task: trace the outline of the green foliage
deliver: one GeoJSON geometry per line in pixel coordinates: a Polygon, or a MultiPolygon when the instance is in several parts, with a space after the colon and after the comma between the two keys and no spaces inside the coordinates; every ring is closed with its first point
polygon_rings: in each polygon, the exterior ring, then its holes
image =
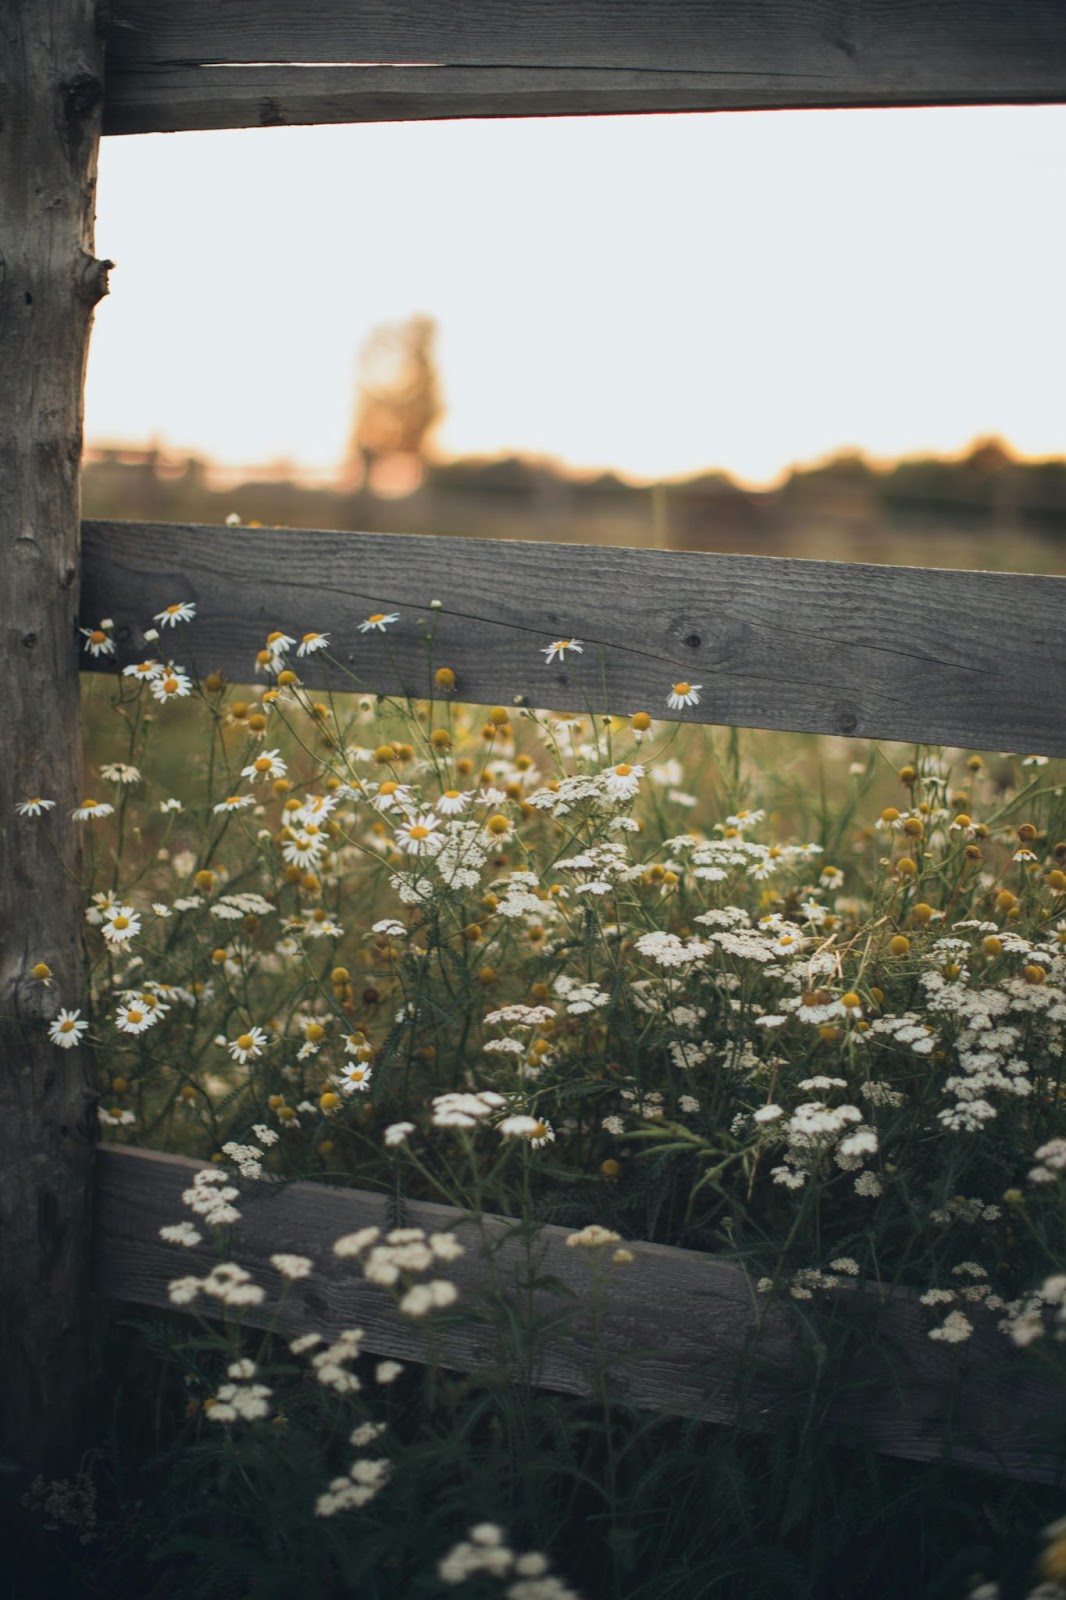
{"type": "MultiPolygon", "coordinates": [[[[260,654],[268,688],[249,692],[153,663],[87,704],[94,795],[114,792],[113,811],[90,808],[87,898],[94,993],[92,1037],[110,1073],[101,1114],[109,1135],[212,1159],[186,1202],[221,1261],[170,1286],[173,1304],[206,1314],[144,1327],[157,1387],[150,1438],[120,1403],[89,1474],[103,1527],[84,1563],[85,1592],[197,1598],[440,1594],[442,1584],[511,1600],[880,1595],[961,1598],[980,1573],[1022,1593],[1057,1491],[883,1458],[861,1426],[877,1391],[909,1382],[876,1318],[878,1288],[909,1289],[937,1347],[999,1342],[1062,1383],[1066,989],[1066,815],[1061,770],[1035,759],[892,750],[657,723],[457,707],[426,618],[427,671],[438,698],[400,703],[337,695],[318,702],[299,683],[295,642],[273,634],[260,654]],[[605,1275],[639,1270],[611,1251],[624,1238],[709,1250],[746,1270],[758,1315],[783,1300],[797,1330],[797,1367],[761,1430],[752,1413],[728,1429],[628,1409],[625,1364],[602,1339],[605,1275]],[[360,1335],[296,1350],[243,1322],[264,1291],[225,1257],[244,1188],[302,1177],[389,1194],[398,1231],[347,1241],[352,1270],[388,1293],[423,1341],[422,1364],[382,1378],[360,1335]],[[487,1248],[482,1292],[457,1298],[446,1273],[455,1238],[404,1229],[404,1201],[419,1197],[513,1219],[525,1248],[517,1278],[487,1248]],[[580,1304],[539,1264],[537,1230],[549,1222],[582,1231],[590,1288],[580,1304]],[[562,1337],[580,1339],[588,1397],[541,1393],[527,1380],[562,1337]],[[450,1319],[480,1330],[480,1367],[465,1375],[442,1368],[439,1335],[450,1319]]],[[[727,1376],[755,1396],[767,1377],[754,1366],[727,1376]]],[[[316,1266],[275,1256],[286,1282],[316,1266]]],[[[388,615],[366,621],[387,650],[388,615]]]]}

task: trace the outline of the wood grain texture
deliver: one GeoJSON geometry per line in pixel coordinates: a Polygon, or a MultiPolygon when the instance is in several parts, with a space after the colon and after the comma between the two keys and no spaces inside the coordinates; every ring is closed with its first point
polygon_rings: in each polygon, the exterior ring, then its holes
{"type": "MultiPolygon", "coordinates": [[[[253,66],[152,66],[124,68],[121,64],[109,72],[103,132],[108,135],[234,128],[468,118],[531,117],[743,110],[751,108],[752,92],[747,77],[727,73],[556,67],[317,66],[264,64],[253,66]]],[[[774,109],[810,107],[811,83],[801,78],[774,86],[774,109]]],[[[891,100],[864,103],[925,104],[929,95],[905,82],[891,100]]],[[[850,100],[826,93],[825,105],[847,105],[850,100]]]]}
{"type": "Polygon", "coordinates": [[[79,479],[85,362],[93,308],[106,289],[107,266],[93,257],[93,227],[103,68],[93,0],[5,0],[0,11],[0,616],[5,688],[0,756],[0,1456],[55,1477],[75,1469],[84,1446],[83,1421],[91,1386],[87,1263],[92,1153],[97,1124],[87,1049],[60,1050],[50,1042],[45,1025],[64,1007],[83,1007],[87,996],[80,839],[69,813],[82,799],[78,677],[79,479]],[[38,819],[16,814],[17,803],[40,795],[56,808],[38,819]],[[51,967],[55,981],[49,988],[31,976],[38,961],[51,967]]]}
{"type": "MultiPolygon", "coordinates": [[[[122,662],[164,649],[192,648],[200,671],[221,670],[234,682],[253,682],[255,656],[269,630],[328,632],[338,667],[315,656],[298,665],[308,687],[427,695],[433,667],[444,664],[456,671],[459,700],[508,706],[521,696],[532,707],[668,717],[667,695],[676,680],[702,685],[700,704],[684,712],[688,720],[1066,756],[1066,578],[428,536],[86,522],[83,546],[83,625],[114,618],[122,662]],[[150,650],[142,636],[154,613],[178,599],[197,602],[198,621],[150,650]],[[547,667],[542,647],[573,634],[585,650],[547,667]],[[358,623],[374,610],[401,613],[387,634],[359,634],[358,623]]],[[[84,657],[87,669],[114,670],[114,665],[84,657]]]]}
{"type": "Polygon", "coordinates": [[[226,0],[113,0],[108,38],[109,107],[104,131],[125,132],[339,120],[867,105],[1050,101],[1066,99],[1066,7],[1053,0],[818,0],[447,0],[377,0],[354,7],[336,0],[226,0]],[[351,71],[319,77],[308,66],[346,64],[351,71]],[[247,75],[204,71],[205,66],[247,65],[247,75]],[[397,63],[386,82],[368,67],[397,63]]]}
{"type": "MultiPolygon", "coordinates": [[[[854,1354],[832,1377],[853,1390],[846,1402],[824,1412],[821,1424],[843,1442],[856,1437],[855,1420],[861,1413],[861,1437],[884,1453],[916,1460],[936,1460],[949,1444],[954,1461],[1038,1481],[1062,1481],[1063,1403],[1033,1376],[1039,1366],[989,1327],[958,1352],[935,1346],[925,1337],[929,1318],[909,1291],[876,1292],[862,1286],[841,1295],[837,1315],[847,1322],[854,1354]]],[[[612,1386],[619,1399],[635,1407],[762,1429],[779,1425],[807,1403],[802,1342],[785,1307],[761,1308],[742,1269],[705,1254],[633,1242],[634,1264],[607,1268],[605,1276],[604,1337],[612,1358],[612,1386]]],[[[315,1330],[327,1338],[355,1325],[365,1329],[365,1350],[410,1361],[425,1358],[421,1333],[396,1313],[387,1294],[362,1280],[356,1265],[331,1255],[332,1240],[365,1226],[389,1226],[386,1197],[304,1183],[285,1186],[268,1181],[245,1190],[231,1254],[268,1292],[266,1303],[246,1316],[252,1326],[275,1326],[288,1337],[315,1330]],[[282,1281],[268,1259],[279,1250],[308,1255],[317,1263],[312,1276],[293,1285],[280,1312],[275,1312],[282,1281]]],[[[167,1283],[176,1277],[208,1271],[216,1257],[205,1245],[192,1252],[160,1241],[158,1228],[188,1216],[179,1199],[200,1162],[133,1148],[106,1146],[99,1151],[95,1280],[100,1295],[143,1306],[168,1307],[167,1283]]],[[[589,1393],[592,1270],[587,1253],[566,1247],[567,1229],[550,1226],[538,1230],[532,1252],[538,1272],[562,1287],[535,1293],[535,1313],[551,1316],[570,1307],[574,1316],[550,1342],[533,1379],[540,1387],[576,1394],[589,1393]]],[[[468,1307],[487,1286],[515,1298],[515,1281],[527,1270],[525,1250],[511,1222],[485,1218],[484,1246],[475,1225],[456,1209],[429,1203],[409,1202],[402,1223],[432,1231],[456,1231],[467,1253],[447,1270],[468,1307]]],[[[491,1328],[457,1318],[442,1324],[441,1359],[459,1370],[502,1370],[491,1328]]]]}

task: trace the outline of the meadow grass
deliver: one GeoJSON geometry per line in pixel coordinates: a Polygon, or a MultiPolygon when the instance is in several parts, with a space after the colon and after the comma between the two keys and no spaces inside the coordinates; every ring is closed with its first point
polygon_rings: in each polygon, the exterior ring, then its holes
{"type": "MultiPolygon", "coordinates": [[[[112,1336],[108,1433],[79,1483],[29,1496],[27,1549],[77,1552],[87,1593],[119,1593],[135,1571],[146,1596],[507,1594],[509,1600],[870,1595],[1028,1595],[1060,1491],[968,1472],[949,1460],[921,1467],[885,1459],[862,1440],[863,1384],[838,1290],[860,1280],[920,1295],[930,1341],[964,1351],[990,1331],[1062,1386],[1066,992],[1066,772],[1043,759],[686,725],[687,685],[664,686],[659,704],[616,718],[455,704],[445,664],[429,701],[311,693],[302,688],[297,640],[275,633],[260,652],[261,684],[241,689],[160,660],[85,682],[87,923],[94,1000],[86,1017],[64,993],[51,1034],[59,1048],[88,1036],[103,1067],[103,1136],[194,1155],[209,1163],[168,1233],[174,1244],[215,1243],[216,1266],[172,1283],[173,1315],[112,1336]],[[516,1380],[558,1333],[512,1293],[458,1294],[447,1272],[457,1241],[402,1226],[407,1199],[440,1199],[468,1214],[565,1225],[588,1262],[593,1309],[606,1275],[636,1270],[627,1243],[645,1240],[714,1252],[746,1270],[756,1305],[786,1304],[797,1321],[800,1375],[769,1434],[633,1412],[592,1316],[589,1399],[548,1394],[516,1380]],[[424,1362],[392,1373],[349,1340],[292,1345],[244,1325],[264,1291],[230,1254],[243,1193],[297,1177],[389,1194],[401,1227],[382,1236],[320,1242],[385,1291],[425,1340],[424,1362]],[[459,1375],[441,1367],[436,1331],[451,1319],[487,1325],[508,1358],[459,1375]],[[854,1417],[848,1449],[821,1425],[842,1404],[854,1417]]],[[[1044,1580],[1066,1579],[1066,1544],[1055,1530],[1042,1553],[1044,1580]]],[[[274,1258],[286,1280],[315,1273],[314,1257],[274,1258]]],[[[1066,1409],[1048,1422],[1066,1444],[1066,1409]]]]}

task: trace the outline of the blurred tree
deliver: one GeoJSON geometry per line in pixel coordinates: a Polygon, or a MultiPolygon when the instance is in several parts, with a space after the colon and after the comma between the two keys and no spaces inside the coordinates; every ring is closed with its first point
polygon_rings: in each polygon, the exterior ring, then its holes
{"type": "Polygon", "coordinates": [[[432,318],[418,313],[399,323],[380,325],[373,329],[360,352],[354,422],[344,469],[344,482],[371,488],[378,464],[387,461],[400,468],[398,480],[409,478],[413,488],[421,479],[428,454],[428,440],[444,409],[435,352],[436,324],[432,318]]]}

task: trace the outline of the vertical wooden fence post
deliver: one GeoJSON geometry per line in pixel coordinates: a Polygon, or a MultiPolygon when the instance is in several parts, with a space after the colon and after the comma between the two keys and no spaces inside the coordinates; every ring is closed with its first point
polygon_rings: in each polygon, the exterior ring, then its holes
{"type": "Polygon", "coordinates": [[[80,546],[79,472],[86,353],[94,305],[106,291],[107,263],[95,261],[92,248],[97,155],[103,99],[103,52],[96,0],[4,0],[0,7],[0,631],[4,665],[0,728],[0,1454],[26,1469],[60,1475],[76,1465],[89,1395],[90,1329],[88,1281],[95,1110],[88,1050],[52,1045],[46,1027],[62,1007],[87,1009],[78,827],[69,814],[81,799],[77,619],[80,546]],[[38,795],[56,804],[39,817],[18,814],[16,804],[38,795]],[[33,978],[34,965],[45,962],[55,976],[50,984],[33,978]]]}

